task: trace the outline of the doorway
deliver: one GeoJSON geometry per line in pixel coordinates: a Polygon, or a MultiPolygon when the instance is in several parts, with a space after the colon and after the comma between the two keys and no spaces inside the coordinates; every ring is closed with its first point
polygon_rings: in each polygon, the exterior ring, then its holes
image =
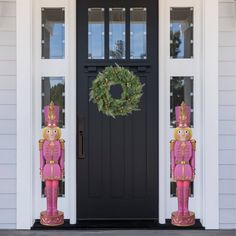
{"type": "MultiPolygon", "coordinates": [[[[158,8],[156,0],[131,0],[127,1],[103,0],[90,0],[86,1],[77,1],[77,136],[77,220],[145,220],[158,218],[158,8]],[[96,76],[108,66],[115,65],[116,63],[134,72],[144,84],[143,93],[140,104],[140,111],[135,112],[131,115],[124,117],[110,118],[99,112],[95,104],[89,102],[89,94],[92,83],[96,76]]],[[[114,86],[111,92],[113,97],[119,97],[121,91],[119,87],[114,86]]]]}

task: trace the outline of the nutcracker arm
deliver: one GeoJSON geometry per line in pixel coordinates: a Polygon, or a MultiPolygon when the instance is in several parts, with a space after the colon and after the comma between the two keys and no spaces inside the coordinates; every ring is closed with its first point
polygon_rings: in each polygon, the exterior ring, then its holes
{"type": "Polygon", "coordinates": [[[40,158],[40,170],[42,171],[43,168],[45,164],[45,160],[43,154],[43,147],[44,139],[40,139],[42,140],[39,140],[39,144],[40,158]]]}
{"type": "Polygon", "coordinates": [[[191,165],[193,172],[194,176],[195,174],[195,158],[196,144],[196,140],[191,140],[192,148],[193,151],[191,161],[191,165]]]}
{"type": "Polygon", "coordinates": [[[171,161],[170,159],[171,163],[171,176],[173,180],[174,178],[175,163],[174,150],[174,146],[176,141],[175,140],[171,140],[170,143],[170,157],[171,161]]]}
{"type": "Polygon", "coordinates": [[[65,143],[64,139],[60,139],[61,148],[61,152],[60,165],[61,170],[64,171],[64,164],[65,152],[64,145],[65,147],[64,143],[65,143]]]}

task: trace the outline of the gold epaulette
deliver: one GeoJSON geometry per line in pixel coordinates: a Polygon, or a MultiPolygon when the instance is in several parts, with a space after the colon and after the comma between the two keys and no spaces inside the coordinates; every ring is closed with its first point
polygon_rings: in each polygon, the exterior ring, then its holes
{"type": "Polygon", "coordinates": [[[196,150],[196,140],[192,139],[191,141],[190,139],[191,145],[192,143],[193,150],[196,150]]]}
{"type": "Polygon", "coordinates": [[[170,150],[172,151],[174,149],[174,145],[176,141],[177,140],[171,140],[170,143],[170,150]]]}
{"type": "Polygon", "coordinates": [[[60,141],[61,147],[63,150],[64,148],[64,146],[65,140],[63,139],[58,140],[60,141]]]}
{"type": "Polygon", "coordinates": [[[43,148],[44,139],[40,139],[39,142],[39,150],[42,150],[43,148]]]}

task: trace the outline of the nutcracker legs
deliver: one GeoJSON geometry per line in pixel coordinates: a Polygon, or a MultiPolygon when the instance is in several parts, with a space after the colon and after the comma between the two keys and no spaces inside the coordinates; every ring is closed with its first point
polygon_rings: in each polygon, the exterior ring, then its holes
{"type": "Polygon", "coordinates": [[[189,214],[188,205],[189,195],[189,191],[190,181],[177,181],[177,187],[176,191],[178,200],[178,214],[181,215],[187,215],[189,214]]]}
{"type": "Polygon", "coordinates": [[[51,226],[56,226],[64,224],[64,213],[60,211],[57,210],[57,202],[58,192],[59,180],[46,180],[45,183],[46,184],[45,191],[47,199],[47,210],[40,213],[40,222],[42,225],[51,226]]]}
{"type": "Polygon", "coordinates": [[[188,204],[190,189],[190,181],[181,180],[177,180],[177,186],[176,190],[178,201],[178,211],[172,212],[171,218],[171,222],[173,225],[180,226],[185,226],[183,227],[194,225],[195,223],[195,216],[194,212],[190,212],[188,208],[188,204]]]}
{"type": "Polygon", "coordinates": [[[48,180],[46,180],[46,187],[45,189],[47,201],[47,213],[48,215],[52,215],[52,181],[48,180]]]}
{"type": "Polygon", "coordinates": [[[185,216],[189,215],[188,203],[189,199],[190,182],[191,181],[184,181],[183,186],[183,213],[185,216]]]}
{"type": "Polygon", "coordinates": [[[56,215],[58,213],[57,208],[57,203],[58,193],[58,189],[59,181],[53,181],[52,186],[53,184],[52,191],[52,211],[53,215],[56,215]]]}
{"type": "Polygon", "coordinates": [[[182,181],[177,181],[177,185],[176,192],[178,200],[178,214],[181,215],[183,214],[183,190],[182,181]]]}
{"type": "Polygon", "coordinates": [[[57,205],[58,189],[59,181],[57,180],[46,180],[46,188],[47,206],[47,214],[50,215],[56,215],[58,213],[57,209],[57,205]]]}

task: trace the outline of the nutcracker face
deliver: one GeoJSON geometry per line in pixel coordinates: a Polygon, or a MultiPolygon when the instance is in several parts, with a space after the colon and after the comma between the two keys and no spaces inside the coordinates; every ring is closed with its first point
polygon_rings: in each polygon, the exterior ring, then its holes
{"type": "Polygon", "coordinates": [[[45,127],[43,130],[43,135],[44,139],[48,140],[49,141],[53,141],[58,140],[61,136],[61,131],[59,127],[45,127]]]}
{"type": "Polygon", "coordinates": [[[174,134],[175,139],[179,141],[189,141],[192,137],[192,131],[191,129],[187,127],[188,128],[179,128],[179,127],[175,129],[174,134]]]}

